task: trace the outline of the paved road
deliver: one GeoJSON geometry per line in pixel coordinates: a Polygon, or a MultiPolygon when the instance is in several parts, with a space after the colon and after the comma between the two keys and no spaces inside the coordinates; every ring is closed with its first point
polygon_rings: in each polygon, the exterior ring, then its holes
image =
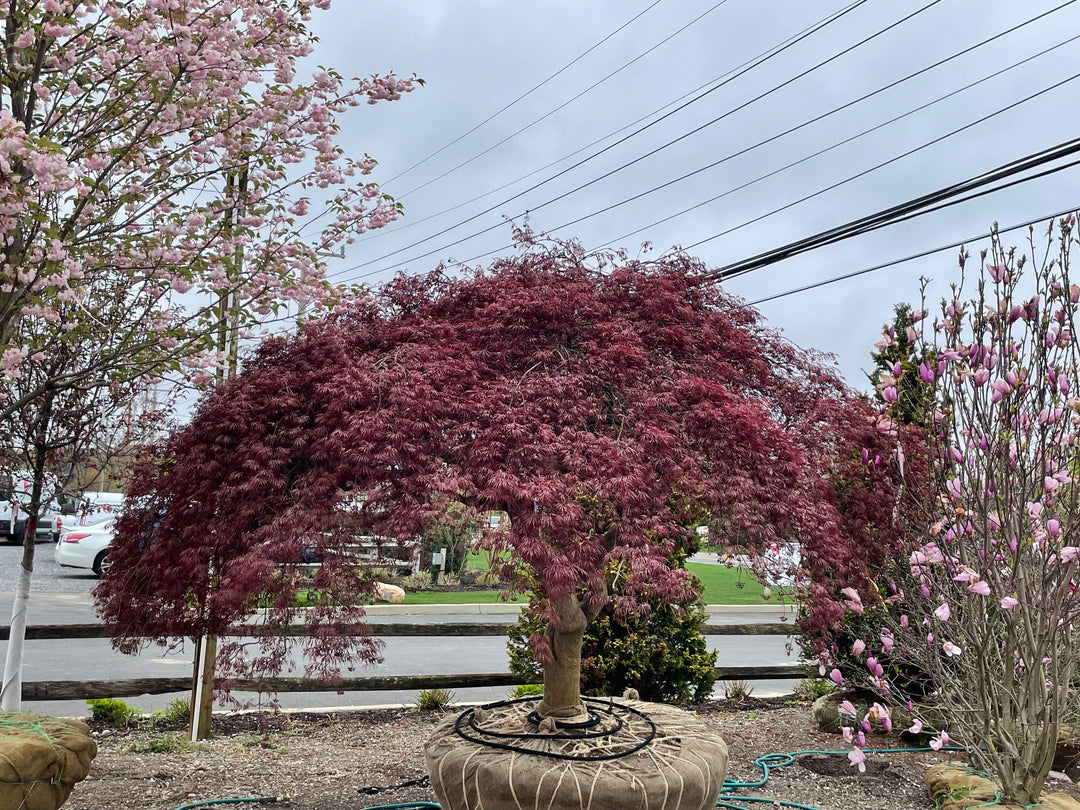
{"type": "MultiPolygon", "coordinates": [[[[190,650],[173,650],[151,647],[138,656],[124,656],[114,651],[106,640],[27,641],[24,677],[26,681],[87,678],[173,677],[190,673],[192,666],[190,650]]],[[[505,639],[497,637],[386,638],[382,664],[355,672],[359,675],[449,674],[508,671],[505,639]]],[[[38,544],[29,615],[30,625],[95,622],[90,592],[97,581],[94,576],[59,567],[53,560],[51,544],[38,544]]],[[[789,663],[793,660],[785,652],[785,637],[709,637],[710,647],[719,650],[718,663],[747,665],[789,663]]],[[[292,708],[412,704],[416,692],[282,694],[278,699],[283,707],[292,708]]],[[[0,624],[8,624],[21,549],[0,545],[0,624]]],[[[449,615],[379,615],[378,621],[418,623],[513,620],[513,615],[484,615],[474,612],[449,615]]],[[[780,608],[769,612],[753,611],[726,612],[711,617],[713,622],[734,624],[789,619],[780,608]]],[[[85,715],[88,709],[83,701],[29,702],[24,708],[62,715],[85,715]]],[[[505,688],[457,689],[458,701],[489,701],[505,697],[505,688]]],[[[795,681],[762,681],[752,684],[757,695],[790,693],[795,681]]],[[[148,711],[164,707],[179,694],[131,698],[126,702],[148,711]]],[[[253,695],[238,695],[251,700],[253,695]]]]}

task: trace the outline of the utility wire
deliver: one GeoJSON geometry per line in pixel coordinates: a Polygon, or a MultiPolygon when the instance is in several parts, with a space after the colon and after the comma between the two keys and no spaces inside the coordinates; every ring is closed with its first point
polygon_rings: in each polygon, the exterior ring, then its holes
{"type": "MultiPolygon", "coordinates": [[[[821,195],[898,161],[991,119],[1080,77],[1079,73],[1025,97],[1007,106],[951,131],[928,142],[893,157],[852,176],[846,178],[817,191],[700,241],[684,248],[688,250],[741,229],[821,195]]],[[[883,127],[955,95],[983,82],[1056,49],[1080,37],[1077,35],[1007,67],[1001,69],[990,75],[932,101],[928,102],[891,119],[816,152],[726,191],[711,198],[630,233],[616,240],[611,240],[605,243],[601,247],[620,241],[626,237],[655,226],[741,190],[832,150],[883,127]]],[[[459,262],[461,264],[468,264],[486,256],[513,248],[512,244],[482,253],[459,262]]],[[[561,225],[555,231],[616,207],[623,203],[616,203],[602,210],[561,225]]],[[[744,153],[756,147],[750,147],[715,163],[719,163],[744,153]]],[[[945,59],[911,75],[918,75],[949,59],[945,59]]],[[[645,192],[623,202],[639,198],[650,192],[645,192]]],[[[858,99],[833,111],[835,112],[862,99],[858,99]]],[[[886,89],[905,80],[901,79],[882,89],[886,89]]],[[[678,181],[672,181],[651,191],[657,190],[678,181]]],[[[356,277],[361,278],[375,274],[369,272],[356,277]]],[[[1070,0],[1058,8],[1071,4],[1074,0],[1070,0]]],[[[761,143],[766,143],[780,136],[775,136],[761,143]]],[[[950,59],[961,54],[956,54],[950,59]]]]}
{"type": "Polygon", "coordinates": [[[789,44],[814,26],[809,26],[774,46],[732,68],[629,123],[582,146],[572,152],[505,183],[464,201],[437,212],[418,219],[411,219],[395,227],[381,228],[374,232],[365,235],[360,244],[410,228],[452,212],[512,186],[541,172],[554,167],[587,150],[645,121],[733,74],[750,64],[755,60],[789,44]]]}
{"type": "Polygon", "coordinates": [[[565,65],[534,86],[458,137],[392,177],[385,182],[390,183],[409,173],[478,130],[551,81],[643,16],[664,0],[655,0],[651,4],[580,54],[565,65]]]}
{"type": "Polygon", "coordinates": [[[1080,39],[1080,34],[1074,36],[1040,52],[930,101],[806,156],[700,202],[608,241],[598,247],[604,247],[623,242],[628,238],[665,223],[710,204],[811,160],[860,138],[953,97],[969,89],[1025,64],[1032,60],[1080,39]]]}
{"type": "MultiPolygon", "coordinates": [[[[983,123],[1022,104],[1079,78],[1080,72],[1072,76],[996,111],[980,118],[930,141],[820,190],[733,227],[686,246],[684,249],[691,250],[702,245],[806,201],[860,178],[973,127],[983,123]]],[[[792,248],[799,243],[793,243],[747,260],[743,264],[749,267],[753,261],[764,260],[769,256],[792,248]]],[[[1051,149],[1062,149],[1062,153],[1048,159],[1057,159],[1073,152],[1080,139],[1066,142],[1051,149]]],[[[1045,150],[999,168],[994,172],[1004,171],[1010,166],[1032,160],[1038,160],[1039,156],[1050,150],[1045,150]]],[[[943,193],[948,189],[955,189],[975,181],[967,181],[963,184],[958,184],[918,199],[921,200],[943,193]]],[[[1026,166],[1011,170],[1010,175],[1030,167],[1026,166]]],[[[725,272],[737,270],[736,266],[732,265],[724,268],[725,272]]],[[[902,205],[912,205],[917,201],[913,201],[902,205]]]]}
{"type": "MultiPolygon", "coordinates": [[[[755,61],[726,80],[608,146],[521,192],[468,218],[409,245],[334,274],[339,275],[365,267],[419,246],[485,215],[549,183],[625,142],[709,95],[732,81],[841,18],[869,0],[858,0],[828,17],[782,47],[755,61]]],[[[480,232],[443,247],[383,269],[387,270],[434,254],[500,226],[497,224],[480,232]]],[[[934,0],[930,5],[934,5],[942,0],[934,0]]]]}
{"type": "MultiPolygon", "coordinates": [[[[1060,151],[1056,152],[1049,157],[1040,157],[1047,154],[1051,150],[1043,150],[1021,159],[1016,160],[996,169],[978,176],[977,178],[970,179],[947,188],[952,189],[954,194],[958,194],[970,189],[976,188],[980,186],[1030,169],[1037,166],[1069,155],[1076,151],[1080,151],[1080,146],[1074,148],[1075,144],[1080,143],[1080,141],[1075,142],[1070,141],[1053,148],[1055,150],[1061,148],[1060,151]],[[1008,167],[1016,167],[1011,169],[1008,167]],[[981,181],[979,178],[983,178],[981,181]]],[[[1006,188],[1051,174],[1064,169],[1072,167],[1076,163],[1071,163],[1064,166],[1059,167],[1025,178],[1013,182],[1002,186],[975,194],[953,202],[938,206],[935,208],[929,209],[923,213],[930,213],[960,202],[965,202],[978,197],[1001,190],[1006,188]]],[[[915,205],[918,201],[922,201],[923,206],[939,200],[947,198],[946,190],[939,190],[939,191],[922,197],[915,201],[911,201],[895,206],[891,209],[886,209],[886,211],[891,211],[895,209],[905,208],[907,210],[913,210],[919,206],[915,205]],[[932,197],[935,199],[930,199],[932,197]]],[[[781,211],[798,204],[802,202],[825,192],[856,178],[852,177],[821,190],[801,199],[775,210],[781,211]]],[[[754,219],[743,223],[715,236],[681,249],[689,250],[702,244],[717,236],[729,233],[739,229],[770,215],[766,214],[754,219]]],[[[492,251],[472,257],[459,263],[465,265],[469,264],[488,255],[512,249],[514,245],[507,245],[492,251]]],[[[741,186],[717,197],[712,199],[718,199],[727,194],[753,184],[760,180],[778,173],[785,169],[779,169],[769,174],[744,184],[741,186]]],[[[860,175],[854,177],[858,177],[882,167],[902,158],[911,153],[909,152],[894,158],[886,162],[864,172],[860,175]]],[[[899,212],[895,221],[903,221],[919,214],[910,214],[899,216],[904,212],[899,212]]],[[[869,220],[874,217],[880,217],[884,212],[880,212],[862,219],[869,220]]],[[[872,227],[866,227],[867,231],[876,229],[884,226],[879,224],[872,227]]],[[[609,246],[612,242],[610,241],[598,246],[598,249],[609,246]]],[[[785,168],[795,165],[804,161],[809,158],[805,158],[792,164],[785,168]]],[[[982,122],[982,118],[980,120],[966,126],[970,127],[982,122]]],[[[807,240],[814,239],[822,236],[821,233],[814,237],[808,237],[807,240]]],[[[801,240],[792,245],[801,245],[805,240],[801,240]]],[[[1070,81],[1080,76],[1078,73],[1077,75],[1066,81],[1070,81]]],[[[776,248],[776,252],[785,250],[785,248],[776,248]]],[[[849,222],[847,226],[838,226],[844,228],[854,224],[849,222]]],[[[1005,110],[1000,110],[989,117],[991,117],[1005,110]]],[[[731,270],[736,265],[730,265],[728,269],[731,270]]],[[[835,146],[821,151],[827,151],[835,146]]],[[[1079,34],[1073,39],[1080,38],[1079,34]]],[[[727,275],[732,275],[732,272],[728,272],[727,275]]],[[[864,220],[858,220],[855,222],[861,222],[864,220]]],[[[674,215],[668,219],[672,218],[678,215],[674,215]]],[[[887,222],[883,224],[892,224],[887,222]]],[[[911,151],[919,151],[917,149],[911,151]]],[[[761,254],[764,256],[769,254],[761,254]]],[[[662,222],[667,220],[660,220],[662,222]]],[[[960,129],[966,129],[966,127],[960,129]]],[[[800,250],[799,252],[805,252],[800,250]]]]}
{"type": "Polygon", "coordinates": [[[594,89],[656,50],[695,24],[727,2],[729,0],[721,0],[719,2],[662,40],[559,105],[510,134],[491,146],[398,197],[403,200],[412,194],[444,178],[484,156],[575,102],[581,99],[594,89]]]}
{"type": "MultiPolygon", "coordinates": [[[[992,231],[892,260],[783,292],[763,297],[747,303],[748,306],[755,306],[795,294],[811,290],[925,257],[989,238],[994,235],[992,231]]],[[[1045,214],[1024,222],[997,229],[997,233],[1006,233],[1028,227],[1044,221],[1055,219],[1076,212],[1079,207],[1075,205],[1055,213],[1045,214]]]]}
{"type": "MultiPolygon", "coordinates": [[[[870,98],[893,88],[1019,29],[1077,1],[1069,0],[1058,7],[925,67],[906,76],[761,141],[657,186],[555,227],[551,231],[561,230],[628,204],[720,165],[845,110],[870,98]]],[[[841,141],[802,159],[764,176],[769,177],[776,173],[808,160],[902,119],[1018,67],[1076,40],[1080,35],[1076,35],[1068,39],[942,96],[841,141]]],[[[638,230],[652,227],[731,193],[738,189],[733,189],[723,194],[638,230]]],[[[636,231],[612,241],[621,241],[639,231],[636,231]]]]}
{"type": "MultiPolygon", "coordinates": [[[[726,277],[736,277],[784,260],[790,257],[868,233],[881,228],[907,221],[985,196],[1014,187],[1018,185],[1049,176],[1080,165],[1080,158],[1065,164],[1048,169],[1026,177],[1018,178],[991,188],[987,188],[925,208],[886,218],[872,224],[810,244],[804,248],[786,255],[780,255],[768,262],[724,277],[716,275],[718,271],[709,272],[703,277],[718,281],[726,277]]],[[[1080,151],[1080,146],[1073,151],[1080,151]]]]}

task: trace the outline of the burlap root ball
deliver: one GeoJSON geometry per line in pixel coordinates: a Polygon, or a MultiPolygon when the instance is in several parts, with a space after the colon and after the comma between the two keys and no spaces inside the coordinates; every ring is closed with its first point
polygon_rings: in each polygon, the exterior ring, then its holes
{"type": "MultiPolygon", "coordinates": [[[[963,763],[952,762],[935,764],[926,772],[925,783],[929,795],[942,810],[965,810],[976,807],[986,807],[990,810],[1026,810],[1018,805],[996,803],[997,785],[991,780],[970,772],[969,768],[963,763]]],[[[1063,792],[1039,796],[1039,809],[1052,810],[1080,810],[1080,802],[1063,792]]]]}
{"type": "Polygon", "coordinates": [[[0,712],[0,810],[57,810],[67,799],[76,783],[87,777],[98,746],[89,736],[90,729],[84,722],[26,713],[0,712]]]}
{"type": "MultiPolygon", "coordinates": [[[[616,706],[626,706],[641,713],[656,725],[655,737],[637,751],[608,760],[562,759],[501,749],[463,738],[455,731],[456,715],[438,726],[424,748],[429,777],[444,810],[473,810],[480,807],[513,810],[541,807],[556,810],[701,810],[714,807],[727,771],[728,757],[725,743],[701,719],[672,706],[622,699],[616,706]]],[[[535,744],[547,751],[589,756],[606,751],[607,741],[569,740],[554,735],[535,744]]],[[[515,704],[514,711],[500,714],[497,710],[485,715],[484,728],[521,732],[527,723],[525,717],[534,704],[515,704]]],[[[631,743],[640,730],[637,720],[625,724],[631,743]]]]}

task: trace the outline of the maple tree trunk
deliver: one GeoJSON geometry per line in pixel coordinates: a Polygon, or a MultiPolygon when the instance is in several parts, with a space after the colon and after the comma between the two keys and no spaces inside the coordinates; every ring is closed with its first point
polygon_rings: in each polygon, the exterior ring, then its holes
{"type": "Polygon", "coordinates": [[[588,619],[580,603],[571,595],[558,600],[553,600],[553,606],[559,618],[559,623],[550,627],[546,630],[554,659],[544,667],[544,687],[543,698],[537,710],[541,717],[550,717],[566,719],[578,718],[586,713],[580,696],[581,656],[583,636],[588,619]]]}

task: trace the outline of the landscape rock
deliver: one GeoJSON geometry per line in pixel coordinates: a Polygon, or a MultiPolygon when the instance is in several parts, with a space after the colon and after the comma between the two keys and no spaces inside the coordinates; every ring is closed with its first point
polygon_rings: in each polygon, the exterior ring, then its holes
{"type": "Polygon", "coordinates": [[[404,589],[398,586],[380,582],[375,585],[375,597],[377,601],[382,601],[397,604],[403,603],[405,595],[404,589]]]}

